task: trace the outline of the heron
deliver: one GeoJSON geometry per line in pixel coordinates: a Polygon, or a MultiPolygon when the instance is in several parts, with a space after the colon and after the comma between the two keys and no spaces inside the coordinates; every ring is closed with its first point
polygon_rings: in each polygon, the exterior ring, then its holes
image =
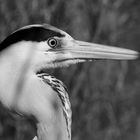
{"type": "Polygon", "coordinates": [[[4,107],[9,110],[13,110],[19,114],[27,116],[34,116],[37,130],[37,134],[34,138],[34,140],[71,140],[71,119],[72,115],[71,106],[69,99],[68,93],[65,85],[59,80],[53,76],[49,75],[47,72],[41,71],[44,69],[52,69],[66,67],[70,65],[82,62],[91,61],[95,59],[103,59],[126,60],[133,60],[139,58],[139,52],[125,48],[121,48],[82,41],[76,40],[64,31],[48,24],[35,24],[31,25],[28,25],[19,29],[12,33],[7,37],[0,43],[0,101],[4,107]]]}

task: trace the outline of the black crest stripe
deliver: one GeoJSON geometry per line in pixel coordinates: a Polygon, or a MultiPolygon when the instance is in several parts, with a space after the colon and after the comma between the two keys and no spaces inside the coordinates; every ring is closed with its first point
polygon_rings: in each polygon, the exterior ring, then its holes
{"type": "Polygon", "coordinates": [[[0,51],[6,48],[11,45],[20,41],[30,41],[39,42],[47,40],[49,37],[53,37],[55,36],[60,37],[64,37],[64,34],[61,34],[60,32],[49,29],[42,25],[43,26],[39,25],[41,26],[32,26],[30,27],[26,26],[29,28],[22,28],[18,30],[10,35],[3,41],[1,42],[0,47],[0,51]]]}

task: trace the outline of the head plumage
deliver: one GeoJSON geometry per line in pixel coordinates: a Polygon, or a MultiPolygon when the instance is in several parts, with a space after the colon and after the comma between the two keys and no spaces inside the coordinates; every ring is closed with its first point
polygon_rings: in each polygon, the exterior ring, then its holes
{"type": "Polygon", "coordinates": [[[48,38],[56,36],[57,37],[62,37],[66,36],[62,33],[62,31],[50,25],[46,24],[38,25],[39,24],[36,24],[32,25],[26,26],[17,30],[11,34],[4,40],[1,42],[0,47],[0,51],[6,48],[11,45],[12,45],[21,41],[26,41],[39,42],[47,40],[48,38]]]}

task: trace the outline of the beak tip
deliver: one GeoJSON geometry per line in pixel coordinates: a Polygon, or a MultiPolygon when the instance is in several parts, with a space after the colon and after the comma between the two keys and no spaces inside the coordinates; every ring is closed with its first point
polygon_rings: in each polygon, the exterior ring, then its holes
{"type": "Polygon", "coordinates": [[[140,60],[140,52],[139,51],[135,51],[135,54],[133,59],[136,60],[140,60]]]}

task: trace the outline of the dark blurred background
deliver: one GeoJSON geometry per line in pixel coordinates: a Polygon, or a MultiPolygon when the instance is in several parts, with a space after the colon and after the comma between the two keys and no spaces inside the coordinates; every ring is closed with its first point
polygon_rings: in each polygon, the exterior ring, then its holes
{"type": "MultiPolygon", "coordinates": [[[[140,140],[140,65],[140,61],[112,61],[98,60],[98,61],[75,65],[62,69],[57,69],[51,72],[54,75],[65,83],[68,88],[73,112],[72,136],[72,140],[136,140],[140,140]]],[[[113,45],[136,50],[140,50],[140,0],[63,0],[0,0],[0,42],[10,33],[16,29],[29,24],[40,23],[49,23],[67,32],[76,39],[110,45],[113,45]]],[[[27,119],[20,117],[13,118],[4,108],[0,107],[0,140],[31,140],[34,135],[34,129],[27,119]]]]}

